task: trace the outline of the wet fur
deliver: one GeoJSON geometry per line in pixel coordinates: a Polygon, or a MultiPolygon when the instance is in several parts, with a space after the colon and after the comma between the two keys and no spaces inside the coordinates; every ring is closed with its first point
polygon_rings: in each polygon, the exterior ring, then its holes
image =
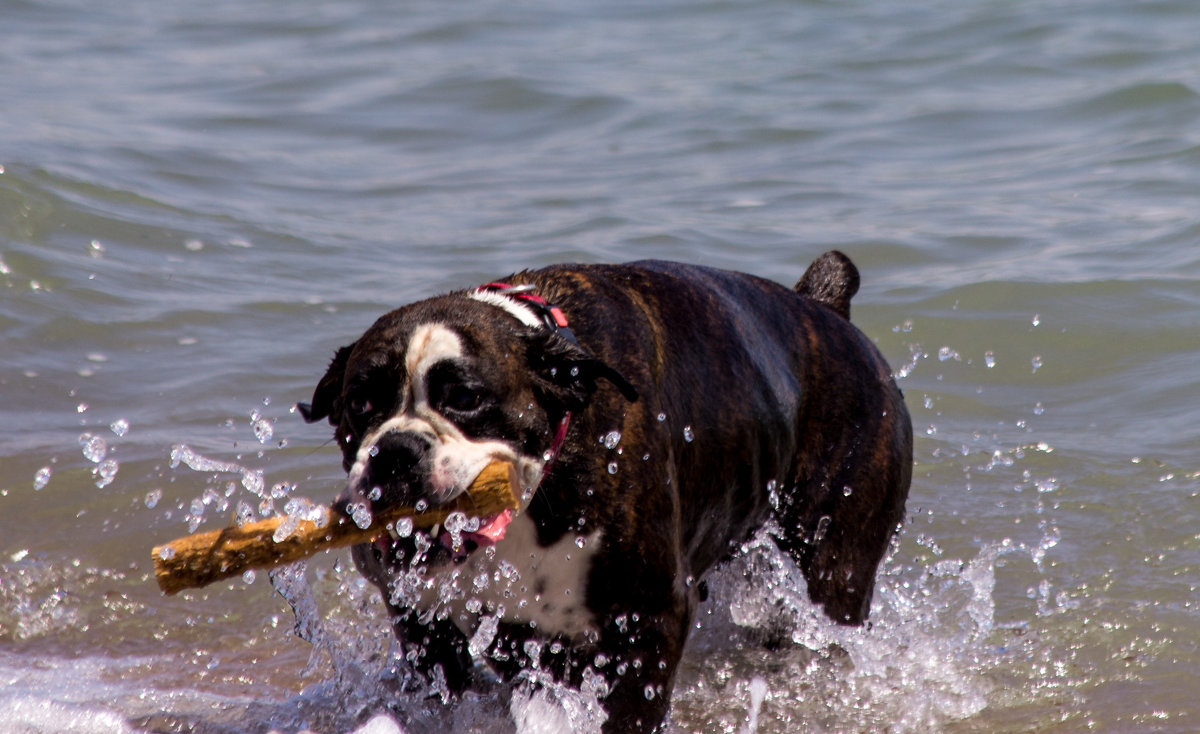
{"type": "MultiPolygon", "coordinates": [[[[468,438],[502,439],[533,462],[547,450],[563,410],[573,414],[563,451],[524,509],[528,552],[562,554],[578,536],[589,540],[570,568],[579,585],[570,614],[580,623],[570,630],[533,628],[523,619],[505,620],[486,656],[493,667],[510,677],[528,663],[523,642],[530,638],[563,643],[559,649],[543,644],[538,665],[579,686],[587,669],[600,672],[612,689],[605,700],[607,732],[653,731],[666,715],[678,662],[702,596],[702,578],[770,519],[779,529],[776,542],[803,570],[811,599],[838,623],[861,624],[868,616],[876,569],[901,521],[911,474],[911,425],[901,396],[880,353],[847,319],[859,275],[846,256],[832,251],[817,259],[792,290],[753,276],[656,260],[625,265],[566,265],[515,274],[505,281],[526,284],[567,313],[581,348],[544,329],[532,329],[493,306],[455,292],[385,314],[355,345],[341,349],[303,412],[309,420],[330,418],[350,471],[362,432],[344,415],[350,382],[363,379],[364,364],[396,364],[404,355],[391,355],[419,325],[436,322],[455,330],[492,384],[514,393],[483,423],[463,427],[468,438]],[[597,440],[614,429],[621,433],[620,454],[597,440]]],[[[392,562],[370,545],[355,549],[356,563],[382,588],[399,636],[418,652],[416,665],[455,690],[470,684],[472,664],[461,625],[394,606],[386,588],[392,562]]],[[[530,571],[523,594],[553,594],[554,575],[530,571]]],[[[486,562],[477,552],[470,564],[486,562]]]]}

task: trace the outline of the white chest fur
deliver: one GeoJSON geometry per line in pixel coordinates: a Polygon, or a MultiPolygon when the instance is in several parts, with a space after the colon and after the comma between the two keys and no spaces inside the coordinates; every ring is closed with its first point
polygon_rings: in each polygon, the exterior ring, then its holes
{"type": "Polygon", "coordinates": [[[474,634],[481,617],[498,617],[505,621],[531,624],[547,635],[561,634],[578,639],[597,632],[596,622],[586,604],[588,576],[600,541],[600,530],[586,536],[569,533],[550,547],[538,546],[536,526],[527,515],[521,514],[509,525],[504,539],[492,547],[477,550],[461,564],[441,569],[420,584],[419,596],[413,604],[420,612],[447,615],[466,635],[474,634]]]}

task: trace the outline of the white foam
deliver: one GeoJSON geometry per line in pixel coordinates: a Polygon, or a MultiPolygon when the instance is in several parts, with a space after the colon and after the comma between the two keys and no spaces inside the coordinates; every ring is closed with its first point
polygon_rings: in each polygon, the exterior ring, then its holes
{"type": "Polygon", "coordinates": [[[40,659],[38,666],[30,666],[27,660],[0,653],[0,731],[35,734],[63,732],[73,734],[125,734],[132,731],[123,714],[98,701],[111,700],[111,687],[97,681],[106,665],[94,659],[86,658],[76,660],[40,659]]]}
{"type": "Polygon", "coordinates": [[[404,734],[404,730],[400,726],[392,717],[386,714],[377,714],[362,726],[355,730],[353,734],[404,734]]]}

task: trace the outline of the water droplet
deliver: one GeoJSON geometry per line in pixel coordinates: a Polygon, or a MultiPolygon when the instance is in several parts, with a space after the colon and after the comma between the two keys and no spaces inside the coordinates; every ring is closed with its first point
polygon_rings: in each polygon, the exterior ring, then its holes
{"type": "Polygon", "coordinates": [[[419,499],[415,504],[415,509],[419,512],[423,512],[428,509],[428,502],[424,499],[419,499]]]}
{"type": "Polygon", "coordinates": [[[601,668],[608,664],[609,658],[603,653],[597,653],[594,659],[594,664],[596,668],[601,668]]]}
{"type": "Polygon", "coordinates": [[[163,494],[162,489],[155,489],[150,491],[145,495],[144,502],[145,506],[151,509],[155,507],[161,499],[163,494]]]}
{"type": "Polygon", "coordinates": [[[397,535],[402,538],[411,536],[413,529],[413,520],[407,516],[396,521],[394,528],[397,535]]]}
{"type": "Polygon", "coordinates": [[[813,542],[816,543],[820,542],[825,536],[831,521],[831,516],[823,516],[819,519],[817,527],[814,531],[813,536],[813,542]]]}
{"type": "Polygon", "coordinates": [[[161,547],[158,554],[161,560],[169,560],[175,556],[175,550],[169,545],[161,547]]]}
{"type": "Polygon", "coordinates": [[[300,518],[290,513],[276,528],[273,534],[272,538],[275,543],[281,543],[294,533],[299,526],[300,518]]]}
{"type": "Polygon", "coordinates": [[[35,491],[39,491],[47,485],[51,477],[52,471],[50,466],[45,466],[36,471],[33,485],[35,491]]]}
{"type": "Polygon", "coordinates": [[[248,491],[257,496],[263,496],[264,492],[265,482],[262,470],[250,470],[242,469],[241,485],[248,491]]]}
{"type": "Polygon", "coordinates": [[[460,511],[456,511],[449,514],[445,519],[444,524],[446,531],[452,534],[460,534],[465,528],[467,524],[467,519],[466,514],[460,511]]]}
{"type": "Polygon", "coordinates": [[[647,700],[652,700],[655,696],[655,689],[653,685],[647,684],[644,689],[644,695],[647,700]]]}
{"type": "Polygon", "coordinates": [[[308,510],[312,503],[305,498],[296,497],[288,500],[284,506],[284,514],[290,517],[295,516],[302,519],[308,514],[308,510]]]}
{"type": "Polygon", "coordinates": [[[683,430],[683,436],[685,441],[689,443],[693,441],[695,437],[694,432],[691,425],[686,425],[683,430]]]}
{"type": "Polygon", "coordinates": [[[1032,372],[1036,372],[1040,368],[1043,366],[1043,361],[1041,355],[1034,355],[1031,360],[1032,372]]]}
{"type": "Polygon", "coordinates": [[[585,536],[577,536],[575,540],[576,546],[580,548],[584,548],[587,542],[585,536]]]}
{"type": "Polygon", "coordinates": [[[1044,408],[1042,402],[1037,402],[1033,410],[1034,414],[1039,416],[1044,413],[1044,408]]]}
{"type": "Polygon", "coordinates": [[[254,516],[253,509],[245,502],[239,500],[235,513],[235,525],[240,528],[254,521],[254,516]]]}
{"type": "Polygon", "coordinates": [[[618,469],[618,465],[616,461],[610,461],[607,466],[607,470],[609,474],[615,474],[618,469]]]}
{"type": "Polygon", "coordinates": [[[1040,314],[1034,314],[1031,321],[1031,324],[1036,327],[1036,326],[1040,325],[1040,314]]]}
{"type": "Polygon", "coordinates": [[[263,418],[258,418],[253,421],[253,431],[257,439],[261,443],[267,443],[273,436],[273,427],[267,419],[263,418]]]}
{"type": "Polygon", "coordinates": [[[247,569],[242,575],[242,579],[245,584],[251,584],[255,581],[256,577],[256,573],[254,569],[247,569]]]}
{"type": "Polygon", "coordinates": [[[501,577],[511,582],[519,579],[520,573],[516,566],[506,560],[501,560],[498,565],[498,571],[501,577]]]}
{"type": "Polygon", "coordinates": [[[658,422],[663,422],[665,421],[667,417],[665,413],[661,412],[657,414],[656,418],[658,422]]]}
{"type": "Polygon", "coordinates": [[[112,433],[119,437],[125,436],[131,426],[126,419],[119,419],[110,424],[110,429],[112,433]]]}
{"type": "Polygon", "coordinates": [[[94,463],[98,463],[104,459],[107,454],[108,449],[107,444],[103,438],[89,433],[84,433],[79,438],[79,442],[81,446],[84,457],[94,463]]]}
{"type": "Polygon", "coordinates": [[[954,350],[947,346],[944,346],[939,349],[938,356],[939,361],[955,360],[956,361],[960,360],[960,355],[954,350]]]}
{"type": "Polygon", "coordinates": [[[98,478],[95,483],[98,488],[103,488],[112,482],[118,472],[119,465],[116,459],[106,459],[99,464],[95,471],[98,478]]]}
{"type": "Polygon", "coordinates": [[[610,450],[615,449],[621,440],[621,434],[619,431],[613,430],[603,436],[602,441],[606,448],[610,450]]]}
{"type": "Polygon", "coordinates": [[[372,515],[368,507],[364,504],[353,503],[346,508],[350,511],[352,519],[359,528],[364,529],[368,528],[372,521],[372,515]]]}
{"type": "Polygon", "coordinates": [[[580,368],[577,366],[572,366],[570,370],[570,374],[573,378],[579,376],[580,372],[580,368]]]}
{"type": "Polygon", "coordinates": [[[374,486],[368,494],[368,498],[373,501],[381,500],[382,494],[382,488],[379,486],[374,486]]]}
{"type": "Polygon", "coordinates": [[[995,356],[993,351],[990,350],[985,352],[984,359],[985,357],[985,364],[988,369],[994,368],[996,363],[995,356]]]}
{"type": "Polygon", "coordinates": [[[847,497],[851,496],[853,491],[852,487],[848,485],[843,487],[843,495],[847,497]]]}

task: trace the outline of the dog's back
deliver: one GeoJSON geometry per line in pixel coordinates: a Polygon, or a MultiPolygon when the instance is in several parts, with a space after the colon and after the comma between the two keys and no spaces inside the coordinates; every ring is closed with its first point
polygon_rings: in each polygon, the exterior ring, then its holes
{"type": "MultiPolygon", "coordinates": [[[[570,266],[551,269],[544,289],[579,315],[580,308],[627,315],[618,323],[576,318],[581,340],[635,384],[643,397],[638,404],[621,406],[625,434],[656,459],[664,459],[675,475],[666,478],[679,493],[680,538],[689,565],[685,572],[699,578],[773,514],[782,530],[776,542],[794,557],[805,574],[811,598],[839,623],[861,623],[868,614],[875,572],[902,517],[911,475],[911,428],[907,411],[887,364],[870,340],[846,319],[859,279],[855,267],[842,253],[830,252],[817,259],[792,290],[752,275],[654,260],[618,266],[570,266]],[[566,292],[554,293],[564,283],[573,284],[566,292]]],[[[643,501],[637,492],[613,495],[614,505],[643,501]]],[[[646,508],[639,506],[626,513],[643,518],[646,508]]]]}

